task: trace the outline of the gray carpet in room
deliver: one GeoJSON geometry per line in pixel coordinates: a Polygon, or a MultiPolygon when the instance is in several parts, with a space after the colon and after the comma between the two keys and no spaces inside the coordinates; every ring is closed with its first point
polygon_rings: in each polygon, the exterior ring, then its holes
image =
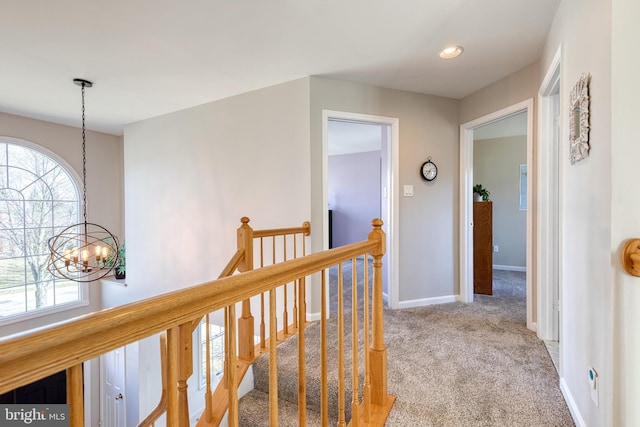
{"type": "MultiPolygon", "coordinates": [[[[524,272],[494,271],[494,296],[477,295],[473,304],[453,303],[403,310],[385,310],[385,338],[388,354],[388,390],[397,398],[386,425],[391,426],[574,426],[573,422],[558,386],[558,376],[544,345],[525,325],[526,314],[524,272]]],[[[278,346],[279,397],[283,402],[278,412],[281,426],[297,426],[297,336],[278,346]]],[[[255,389],[240,401],[240,426],[268,426],[268,357],[262,357],[254,363],[255,389]]],[[[319,425],[319,345],[319,323],[306,328],[306,344],[308,425],[319,425]]],[[[329,354],[330,414],[333,424],[337,419],[337,383],[330,378],[337,377],[337,319],[333,314],[328,323],[330,342],[329,354]]],[[[350,333],[351,327],[351,265],[345,264],[343,269],[346,318],[345,323],[345,359],[350,367],[351,357],[350,333]]],[[[337,306],[337,267],[330,271],[332,314],[337,306]]],[[[348,422],[351,391],[346,390],[345,414],[348,422]]],[[[362,298],[362,278],[359,274],[360,299],[362,298]]],[[[351,380],[347,374],[347,383],[350,390],[351,380]]],[[[362,389],[362,376],[360,372],[359,385],[362,389]]],[[[358,270],[362,271],[360,259],[358,270]]]]}

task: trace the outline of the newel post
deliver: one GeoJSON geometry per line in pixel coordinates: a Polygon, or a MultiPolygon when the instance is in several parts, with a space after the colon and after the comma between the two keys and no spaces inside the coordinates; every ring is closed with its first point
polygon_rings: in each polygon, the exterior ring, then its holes
{"type": "Polygon", "coordinates": [[[382,259],[386,250],[386,236],[384,232],[381,228],[383,224],[382,220],[375,218],[372,222],[373,229],[368,236],[369,241],[377,241],[377,247],[372,251],[373,261],[373,270],[374,274],[373,278],[372,313],[372,342],[369,350],[371,378],[371,404],[382,406],[387,402],[387,352],[384,340],[384,326],[382,276],[382,259]]]}
{"type": "MultiPolygon", "coordinates": [[[[254,318],[251,313],[250,300],[247,299],[242,302],[242,312],[241,316],[238,320],[238,357],[244,360],[252,361],[254,358],[254,318]]],[[[237,229],[237,248],[244,251],[244,257],[237,269],[242,272],[253,270],[253,230],[249,225],[249,217],[242,217],[241,220],[242,225],[237,229]]]]}

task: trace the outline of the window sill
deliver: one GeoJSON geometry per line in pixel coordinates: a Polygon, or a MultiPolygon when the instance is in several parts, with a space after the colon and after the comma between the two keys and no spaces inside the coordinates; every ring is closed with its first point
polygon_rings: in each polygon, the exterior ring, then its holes
{"type": "Polygon", "coordinates": [[[126,279],[116,279],[115,276],[108,276],[99,280],[102,281],[100,282],[119,286],[125,287],[127,286],[126,281],[126,279]]]}

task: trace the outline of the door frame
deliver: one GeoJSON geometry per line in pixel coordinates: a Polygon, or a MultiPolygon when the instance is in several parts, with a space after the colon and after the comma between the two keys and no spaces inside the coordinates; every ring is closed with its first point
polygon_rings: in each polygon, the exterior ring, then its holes
{"type": "MultiPolygon", "coordinates": [[[[368,123],[382,125],[388,125],[390,129],[389,142],[387,146],[387,176],[382,178],[386,180],[387,195],[386,202],[381,203],[384,214],[385,209],[388,222],[383,227],[386,233],[386,254],[388,265],[386,281],[388,285],[387,302],[390,308],[397,308],[399,303],[399,292],[398,288],[399,278],[398,262],[399,252],[399,226],[397,218],[399,218],[399,201],[396,189],[399,184],[399,119],[397,118],[364,114],[331,110],[322,110],[322,145],[323,206],[328,206],[328,124],[329,120],[339,120],[360,123],[368,123]]],[[[323,229],[328,231],[328,211],[324,208],[323,217],[323,229]]],[[[328,235],[325,231],[323,238],[323,248],[328,250],[328,235]]],[[[381,200],[385,201],[382,193],[381,200]]]]}
{"type": "Polygon", "coordinates": [[[561,252],[562,243],[560,203],[562,199],[560,180],[562,164],[560,160],[560,134],[562,115],[559,110],[561,103],[560,97],[562,93],[561,72],[562,45],[557,51],[546,73],[538,93],[539,108],[538,167],[538,182],[537,243],[537,256],[538,328],[538,338],[545,340],[559,341],[560,315],[556,316],[556,311],[561,311],[561,252]],[[553,96],[557,93],[559,105],[554,105],[553,96]],[[557,116],[558,123],[554,124],[554,116],[557,116]]]}
{"type": "Polygon", "coordinates": [[[535,331],[537,326],[533,318],[533,282],[532,273],[534,264],[533,259],[533,189],[535,171],[533,167],[533,98],[531,98],[460,125],[460,191],[459,195],[460,211],[460,272],[460,300],[464,302],[472,302],[474,297],[473,286],[473,198],[472,194],[473,182],[473,139],[474,129],[479,127],[525,111],[527,115],[527,170],[531,172],[527,174],[526,248],[526,264],[527,268],[526,283],[526,297],[527,327],[535,331]]]}

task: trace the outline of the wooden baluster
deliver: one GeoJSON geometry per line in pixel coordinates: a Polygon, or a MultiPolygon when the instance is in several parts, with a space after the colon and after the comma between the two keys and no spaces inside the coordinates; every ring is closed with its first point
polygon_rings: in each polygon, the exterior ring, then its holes
{"type": "Polygon", "coordinates": [[[71,367],[66,370],[67,380],[67,387],[66,396],[67,402],[70,406],[70,427],[80,427],[84,426],[84,405],[83,382],[83,365],[81,363],[71,367]]]}
{"type": "MultiPolygon", "coordinates": [[[[299,329],[299,324],[298,320],[299,316],[297,303],[298,297],[297,292],[298,288],[294,282],[293,291],[293,302],[294,300],[293,309],[293,325],[294,329],[299,329]]],[[[294,232],[293,237],[293,259],[297,258],[297,244],[296,235],[294,232]]]]}
{"type": "Polygon", "coordinates": [[[206,375],[206,385],[205,400],[206,404],[205,409],[206,418],[207,422],[211,422],[213,418],[212,398],[211,379],[211,352],[210,329],[210,323],[209,312],[205,316],[205,323],[206,345],[206,367],[205,371],[206,375]]]}
{"type": "MultiPolygon", "coordinates": [[[[250,299],[245,299],[242,303],[242,314],[238,321],[239,347],[238,355],[242,360],[253,361],[254,357],[254,318],[251,312],[250,299]]],[[[237,229],[237,248],[244,250],[244,257],[237,270],[243,272],[253,270],[253,230],[248,224],[250,220],[246,217],[241,217],[242,226],[237,229]]]]}
{"type": "Polygon", "coordinates": [[[364,334],[364,349],[365,377],[365,382],[363,392],[364,420],[365,424],[370,422],[370,401],[371,397],[370,378],[369,353],[368,351],[369,345],[369,279],[368,255],[365,254],[364,259],[364,328],[363,326],[364,334]]]}
{"type": "Polygon", "coordinates": [[[346,427],[345,416],[345,385],[344,358],[344,312],[343,289],[343,270],[342,263],[340,263],[338,269],[338,334],[338,404],[339,414],[337,427],[346,427]]]}
{"type": "MultiPolygon", "coordinates": [[[[260,296],[261,313],[260,332],[260,348],[265,350],[266,346],[265,315],[265,298],[264,293],[261,293],[260,296]]],[[[260,237],[260,268],[264,267],[264,250],[263,239],[264,238],[260,237]]]]}
{"type": "Polygon", "coordinates": [[[320,324],[321,332],[320,334],[321,374],[321,426],[328,426],[328,385],[327,374],[328,370],[327,351],[327,329],[326,284],[327,279],[326,274],[326,270],[322,270],[321,277],[321,313],[320,324]]]}
{"type": "Polygon", "coordinates": [[[238,409],[238,395],[237,391],[238,385],[237,380],[236,333],[235,324],[234,320],[236,316],[235,312],[236,312],[235,304],[233,304],[228,307],[228,323],[230,327],[228,332],[229,352],[229,370],[228,409],[228,422],[229,426],[237,426],[239,422],[238,409]]]}
{"type": "Polygon", "coordinates": [[[181,426],[188,426],[190,423],[189,419],[188,396],[188,387],[187,380],[193,374],[192,333],[193,329],[191,323],[179,325],[179,343],[178,364],[179,362],[178,393],[179,417],[181,426]]]}
{"type": "Polygon", "coordinates": [[[276,352],[277,338],[276,296],[276,290],[275,288],[269,291],[269,314],[270,316],[269,359],[269,423],[270,427],[278,427],[278,390],[277,367],[277,356],[276,352]]]}
{"type": "MultiPolygon", "coordinates": [[[[306,426],[306,381],[305,336],[305,330],[304,326],[301,326],[298,331],[298,402],[299,422],[299,426],[306,426]]],[[[296,316],[302,318],[302,310],[304,306],[302,299],[304,296],[304,292],[301,286],[299,294],[301,300],[298,306],[300,311],[296,316]]],[[[298,279],[298,286],[300,286],[304,279],[298,279]]]]}
{"type": "Polygon", "coordinates": [[[369,350],[370,356],[371,380],[371,404],[383,406],[387,400],[387,352],[384,340],[384,328],[382,286],[382,258],[385,252],[386,237],[381,228],[383,223],[380,219],[376,219],[371,222],[374,228],[369,234],[369,239],[378,242],[377,247],[372,251],[374,272],[373,283],[372,308],[372,344],[369,350]]]}
{"type": "MultiPolygon", "coordinates": [[[[283,316],[283,339],[287,339],[286,338],[289,332],[288,327],[289,323],[288,322],[288,295],[287,297],[288,289],[288,285],[286,282],[283,287],[284,293],[283,303],[284,307],[283,316]]],[[[283,238],[283,262],[287,260],[287,241],[286,234],[283,238]]]]}
{"type": "Polygon", "coordinates": [[[178,360],[180,333],[179,327],[175,327],[167,330],[167,409],[166,422],[167,426],[176,427],[180,425],[179,420],[178,386],[179,363],[178,360]]]}
{"type": "MultiPolygon", "coordinates": [[[[276,236],[272,236],[272,265],[276,264],[276,236]]],[[[277,333],[275,337],[274,338],[271,334],[271,321],[270,324],[270,340],[275,339],[277,343],[277,333]]],[[[271,309],[270,307],[270,311],[269,315],[271,319],[271,309]]],[[[275,293],[278,290],[274,290],[275,293]]],[[[270,297],[271,299],[271,294],[270,297]]]]}
{"type": "Polygon", "coordinates": [[[223,316],[224,318],[224,354],[224,369],[223,380],[225,388],[229,388],[230,366],[229,362],[230,358],[229,347],[230,349],[229,340],[229,333],[228,335],[229,327],[229,318],[228,307],[225,307],[223,316]]]}
{"type": "Polygon", "coordinates": [[[357,280],[357,260],[354,256],[352,260],[352,395],[351,412],[352,418],[350,424],[353,427],[358,427],[358,405],[359,401],[358,380],[358,303],[357,280]]]}

